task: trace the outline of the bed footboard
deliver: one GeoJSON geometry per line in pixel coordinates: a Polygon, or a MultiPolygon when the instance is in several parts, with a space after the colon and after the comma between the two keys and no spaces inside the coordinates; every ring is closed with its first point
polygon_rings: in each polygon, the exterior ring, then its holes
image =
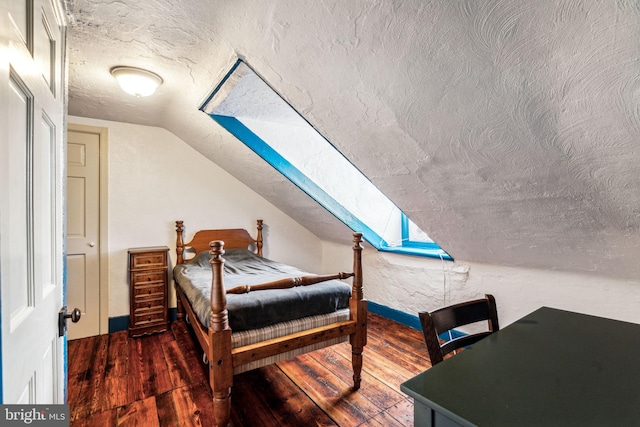
{"type": "Polygon", "coordinates": [[[222,241],[214,241],[210,243],[212,257],[210,261],[212,269],[211,310],[209,333],[209,352],[211,356],[209,361],[210,381],[214,397],[213,401],[216,420],[219,426],[226,426],[230,419],[231,405],[230,401],[234,364],[244,363],[256,357],[261,358],[282,352],[284,348],[294,348],[304,346],[315,340],[322,340],[335,336],[348,335],[352,349],[353,389],[360,389],[363,360],[362,353],[367,340],[367,302],[363,296],[362,263],[361,259],[362,245],[362,233],[353,233],[353,273],[339,273],[339,275],[353,276],[352,295],[350,301],[350,320],[292,336],[285,337],[258,345],[232,353],[231,336],[226,305],[226,293],[223,282],[224,249],[222,241]]]}

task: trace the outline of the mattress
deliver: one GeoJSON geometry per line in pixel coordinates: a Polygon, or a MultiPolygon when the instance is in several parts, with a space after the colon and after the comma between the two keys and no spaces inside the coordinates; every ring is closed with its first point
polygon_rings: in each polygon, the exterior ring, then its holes
{"type": "MultiPolygon", "coordinates": [[[[245,294],[227,294],[226,298],[230,327],[234,332],[261,328],[305,317],[325,314],[348,308],[351,291],[351,285],[337,280],[332,280],[309,286],[301,286],[285,289],[255,291],[245,294]]],[[[284,278],[298,277],[311,274],[297,268],[261,257],[246,249],[233,249],[225,251],[224,284],[227,289],[242,285],[254,285],[284,278]]],[[[198,254],[186,263],[177,265],[174,269],[174,278],[177,285],[181,287],[192,306],[200,322],[208,328],[209,323],[212,271],[209,261],[211,257],[207,250],[198,254]]]]}
{"type": "MultiPolygon", "coordinates": [[[[343,309],[332,313],[322,315],[312,316],[280,323],[262,328],[237,332],[232,332],[232,348],[236,348],[268,340],[327,325],[334,323],[346,321],[350,319],[350,309],[343,309]]],[[[317,342],[301,348],[282,353],[238,366],[234,367],[234,374],[236,374],[260,367],[269,365],[278,361],[289,359],[302,354],[347,341],[350,337],[346,335],[320,342],[317,342]]]]}

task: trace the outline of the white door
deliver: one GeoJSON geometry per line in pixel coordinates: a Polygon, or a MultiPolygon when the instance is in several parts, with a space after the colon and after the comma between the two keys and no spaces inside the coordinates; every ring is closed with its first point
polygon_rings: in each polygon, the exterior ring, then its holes
{"type": "Polygon", "coordinates": [[[11,1],[1,0],[0,5],[0,233],[1,388],[2,402],[28,404],[63,403],[65,386],[65,338],[58,336],[58,313],[63,304],[63,193],[65,96],[65,18],[58,0],[37,0],[11,1]]]}
{"type": "Polygon", "coordinates": [[[82,314],[82,321],[69,327],[68,339],[76,339],[100,334],[100,230],[99,226],[100,222],[100,181],[100,133],[76,131],[69,128],[67,135],[67,153],[66,220],[67,245],[66,252],[67,278],[67,302],[70,307],[78,308],[82,314]]]}

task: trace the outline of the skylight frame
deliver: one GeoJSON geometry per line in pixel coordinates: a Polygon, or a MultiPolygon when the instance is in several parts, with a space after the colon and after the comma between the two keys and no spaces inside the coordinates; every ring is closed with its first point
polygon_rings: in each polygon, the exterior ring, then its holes
{"type": "MultiPolygon", "coordinates": [[[[239,59],[203,103],[200,109],[288,179],[352,230],[362,232],[365,240],[380,251],[392,252],[451,260],[452,258],[434,242],[421,242],[409,240],[408,217],[392,202],[352,163],[329,141],[245,62],[239,59]],[[371,186],[380,194],[399,212],[398,227],[400,235],[397,242],[387,243],[383,237],[331,195],[288,160],[246,124],[250,120],[246,117],[243,119],[231,112],[224,112],[227,106],[223,105],[243,76],[241,71],[253,73],[266,88],[273,93],[258,100],[269,103],[264,99],[275,95],[282,104],[277,104],[276,110],[286,104],[287,114],[292,114],[318,136],[355,170],[371,186]]],[[[253,108],[255,101],[248,108],[253,108]]],[[[249,94],[254,97],[260,94],[249,94]]]]}

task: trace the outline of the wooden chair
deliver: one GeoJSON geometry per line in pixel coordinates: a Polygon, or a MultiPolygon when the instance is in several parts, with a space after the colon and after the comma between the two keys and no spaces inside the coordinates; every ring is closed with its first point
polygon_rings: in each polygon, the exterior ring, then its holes
{"type": "Polygon", "coordinates": [[[456,304],[430,312],[420,312],[419,315],[425,340],[432,366],[443,361],[444,356],[462,347],[468,346],[499,330],[496,302],[492,295],[486,294],[485,298],[456,304]],[[455,338],[445,343],[441,344],[438,336],[457,327],[481,321],[488,320],[488,331],[470,334],[455,338]]]}

